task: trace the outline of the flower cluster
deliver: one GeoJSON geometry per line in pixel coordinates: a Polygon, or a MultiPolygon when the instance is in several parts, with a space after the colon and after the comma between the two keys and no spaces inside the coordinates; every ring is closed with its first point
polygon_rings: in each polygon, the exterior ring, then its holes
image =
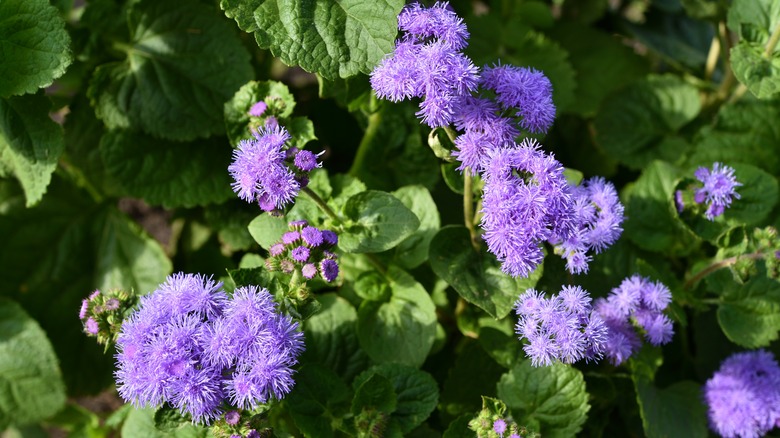
{"type": "Polygon", "coordinates": [[[137,300],[135,295],[122,290],[113,289],[103,293],[97,289],[83,300],[79,312],[79,318],[83,325],[83,330],[88,336],[97,338],[98,343],[108,347],[115,342],[120,329],[124,313],[136,304],[137,300]]]}
{"type": "MultiPolygon", "coordinates": [[[[694,196],[694,201],[699,204],[706,203],[707,207],[705,214],[706,219],[712,220],[723,213],[730,205],[733,198],[740,199],[740,195],[734,190],[741,185],[736,179],[733,168],[716,162],[711,169],[700,167],[695,171],[694,175],[699,181],[703,183],[703,187],[695,191],[694,196]]],[[[678,199],[678,210],[680,203],[678,199]]]]}
{"type": "Polygon", "coordinates": [[[248,202],[257,202],[264,211],[271,211],[282,208],[293,201],[301,189],[308,184],[308,172],[322,165],[317,162],[317,156],[310,151],[288,146],[290,135],[284,127],[272,123],[258,129],[253,139],[246,139],[239,142],[238,147],[233,153],[233,160],[228,169],[234,180],[232,187],[239,197],[248,202]]]}
{"type": "Polygon", "coordinates": [[[525,140],[515,149],[498,149],[490,152],[485,177],[481,226],[485,231],[483,237],[490,251],[502,262],[502,270],[513,276],[528,276],[544,258],[540,244],[554,236],[567,236],[572,234],[575,225],[568,184],[563,174],[563,168],[557,160],[542,151],[534,140],[525,140]]]}
{"type": "Polygon", "coordinates": [[[436,3],[432,8],[424,8],[418,3],[409,4],[398,16],[398,25],[404,36],[396,43],[395,53],[382,61],[371,74],[371,83],[378,96],[393,101],[399,101],[417,96],[423,98],[418,115],[425,123],[432,127],[440,127],[448,125],[453,120],[460,96],[469,95],[478,85],[478,71],[470,59],[460,52],[467,45],[468,33],[462,19],[448,9],[448,3],[436,3]]]}
{"type": "Polygon", "coordinates": [[[227,406],[250,409],[273,398],[282,399],[294,385],[292,368],[303,348],[302,333],[297,331],[298,325],[287,316],[278,313],[276,306],[267,290],[251,286],[237,288],[229,298],[221,289],[222,284],[199,275],[178,273],[171,276],[154,292],[141,298],[140,308],[123,323],[117,342],[117,389],[123,399],[139,406],[158,406],[166,402],[191,415],[194,422],[208,422],[220,416],[227,406]]]}
{"type": "Polygon", "coordinates": [[[704,396],[712,429],[725,438],[741,438],[762,436],[780,424],[780,367],[771,353],[762,350],[734,354],[723,362],[720,368],[706,383],[704,389],[704,396]]]}
{"type": "Polygon", "coordinates": [[[338,276],[339,270],[336,253],[331,252],[338,242],[338,237],[336,233],[330,230],[321,230],[311,226],[304,220],[289,222],[289,231],[283,234],[281,240],[269,248],[269,257],[266,261],[266,266],[270,271],[278,270],[290,274],[298,271],[307,280],[313,279],[318,273],[326,282],[333,282],[338,276]]]}
{"type": "Polygon", "coordinates": [[[586,272],[591,258],[586,252],[591,251],[599,253],[617,241],[622,231],[621,225],[624,217],[624,207],[620,202],[616,190],[612,184],[599,177],[595,177],[585,181],[582,185],[571,188],[575,227],[573,231],[567,235],[554,236],[549,240],[555,247],[555,251],[566,259],[568,271],[575,274],[586,272]]]}
{"type": "Polygon", "coordinates": [[[521,295],[515,305],[516,312],[519,318],[515,331],[521,338],[525,338],[529,341],[524,347],[526,354],[531,358],[533,366],[550,365],[555,361],[573,363],[582,359],[597,360],[602,357],[607,337],[607,329],[601,317],[591,309],[591,296],[578,286],[564,286],[560,293],[549,298],[533,289],[529,289],[521,295]]]}
{"type": "Polygon", "coordinates": [[[608,329],[607,341],[605,345],[606,354],[614,365],[619,365],[641,348],[641,341],[632,323],[633,322],[643,330],[645,339],[653,345],[658,346],[669,342],[673,335],[673,327],[672,322],[663,312],[671,301],[671,293],[667,287],[659,282],[652,282],[648,279],[637,275],[624,280],[617,288],[613,288],[608,298],[597,299],[594,305],[596,311],[604,321],[608,329]]]}

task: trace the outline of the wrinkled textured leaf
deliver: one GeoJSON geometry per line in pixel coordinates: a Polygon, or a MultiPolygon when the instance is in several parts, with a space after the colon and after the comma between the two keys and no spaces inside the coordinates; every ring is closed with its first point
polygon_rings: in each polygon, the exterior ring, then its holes
{"type": "Polygon", "coordinates": [[[586,419],[590,407],[582,373],[573,367],[559,363],[553,365],[535,368],[528,359],[514,367],[502,376],[498,384],[498,396],[511,410],[518,424],[538,424],[540,433],[546,437],[565,437],[574,436],[581,428],[586,419]]]}
{"type": "Polygon", "coordinates": [[[419,367],[425,360],[433,344],[436,331],[436,317],[434,305],[426,290],[407,273],[391,265],[386,275],[392,294],[388,302],[364,301],[358,311],[357,335],[361,346],[371,359],[380,363],[398,363],[419,367]]]}
{"type": "Polygon", "coordinates": [[[47,116],[51,104],[43,95],[31,95],[0,100],[0,176],[13,175],[18,179],[25,193],[27,207],[37,204],[45,193],[64,147],[63,130],[47,116]]]}
{"type": "Polygon", "coordinates": [[[109,128],[135,128],[160,138],[182,141],[224,132],[223,105],[236,91],[252,77],[249,55],[228,22],[216,15],[214,10],[202,3],[183,3],[172,0],[142,0],[133,5],[129,14],[131,42],[118,46],[128,54],[125,60],[101,65],[95,71],[90,82],[88,94],[97,114],[109,128]]]}
{"type": "Polygon", "coordinates": [[[183,143],[156,139],[142,133],[123,130],[116,130],[105,133],[100,144],[100,150],[106,173],[123,188],[128,195],[141,198],[151,205],[161,205],[167,208],[201,206],[225,201],[235,196],[230,188],[231,180],[227,168],[230,163],[230,155],[228,145],[224,140],[200,140],[190,143],[183,143]]]}
{"type": "Polygon", "coordinates": [[[419,228],[420,222],[416,215],[400,201],[389,193],[373,190],[369,190],[350,197],[343,209],[344,216],[351,222],[339,237],[339,248],[347,252],[355,253],[376,252],[384,251],[395,247],[419,228]]]}
{"type": "Polygon", "coordinates": [[[405,186],[391,193],[417,216],[420,222],[419,228],[396,247],[394,258],[398,265],[408,269],[415,268],[424,262],[428,257],[430,243],[440,226],[440,219],[436,204],[427,189],[421,186],[405,186]]]}
{"type": "Polygon", "coordinates": [[[350,408],[351,393],[349,387],[332,371],[316,364],[308,364],[301,367],[295,375],[295,386],[286,399],[288,403],[289,411],[296,425],[305,436],[314,436],[326,438],[334,436],[333,431],[335,427],[334,420],[349,412],[350,408]]]}
{"type": "Polygon", "coordinates": [[[189,423],[182,424],[180,427],[169,430],[161,430],[156,427],[155,420],[155,409],[147,408],[143,409],[131,409],[128,413],[127,417],[122,426],[121,431],[122,436],[132,437],[165,438],[205,438],[210,436],[207,428],[189,423]]]}
{"type": "Polygon", "coordinates": [[[722,284],[721,301],[717,313],[718,321],[723,331],[730,340],[746,348],[756,348],[768,346],[770,342],[778,339],[778,331],[780,331],[780,281],[766,277],[765,270],[761,269],[759,273],[743,284],[733,281],[722,284]]]}
{"type": "Polygon", "coordinates": [[[528,278],[514,278],[502,272],[499,263],[493,255],[486,252],[477,253],[471,245],[468,230],[461,226],[448,226],[441,229],[431,241],[429,257],[432,269],[440,277],[447,282],[467,301],[478,306],[496,318],[503,318],[510,312],[520,293],[534,286],[541,276],[543,270],[541,264],[528,278]]]}
{"type": "Polygon", "coordinates": [[[39,88],[47,86],[63,74],[72,60],[70,53],[70,38],[65,29],[65,23],[56,8],[45,0],[3,0],[0,4],[0,65],[0,97],[29,93],[33,93],[39,88]]]}
{"type": "Polygon", "coordinates": [[[761,99],[771,98],[780,92],[780,52],[768,57],[764,55],[765,47],[760,44],[742,41],[732,49],[730,58],[734,74],[740,82],[746,85],[755,96],[761,99]]]}
{"type": "Polygon", "coordinates": [[[65,388],[54,351],[44,332],[36,322],[16,302],[0,297],[0,429],[4,429],[12,424],[23,425],[40,421],[56,413],[65,404],[65,388]]]}
{"type": "Polygon", "coordinates": [[[287,65],[299,65],[305,70],[318,73],[326,78],[347,77],[362,73],[369,73],[382,58],[393,49],[398,15],[404,3],[400,0],[380,0],[368,2],[357,0],[324,1],[290,0],[221,0],[220,5],[228,17],[234,19],[242,30],[253,33],[260,48],[269,49],[287,65]]]}

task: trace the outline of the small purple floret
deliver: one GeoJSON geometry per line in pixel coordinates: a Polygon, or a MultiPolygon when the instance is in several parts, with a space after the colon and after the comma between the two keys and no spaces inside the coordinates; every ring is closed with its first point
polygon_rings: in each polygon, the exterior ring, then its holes
{"type": "Polygon", "coordinates": [[[736,188],[743,185],[736,180],[734,168],[715,162],[711,170],[704,167],[700,167],[695,171],[694,176],[705,185],[694,192],[694,201],[698,203],[707,203],[707,209],[704,216],[708,219],[712,220],[723,213],[730,205],[733,198],[740,199],[740,195],[736,192],[736,188]]]}

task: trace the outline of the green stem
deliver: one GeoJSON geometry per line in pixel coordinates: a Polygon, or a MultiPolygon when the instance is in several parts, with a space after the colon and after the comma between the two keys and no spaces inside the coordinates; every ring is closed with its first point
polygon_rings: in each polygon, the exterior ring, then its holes
{"type": "Polygon", "coordinates": [[[372,159],[369,153],[375,136],[377,135],[382,122],[381,112],[375,112],[369,116],[365,133],[359,145],[352,165],[348,173],[353,176],[358,176],[360,169],[365,169],[365,163],[372,159]]]}
{"type": "Polygon", "coordinates": [[[721,45],[717,32],[712,41],[709,50],[705,67],[705,74],[704,79],[708,81],[711,79],[717,64],[720,52],[721,45]]]}
{"type": "Polygon", "coordinates": [[[712,264],[687,280],[682,287],[685,289],[690,289],[702,279],[720,269],[736,264],[741,259],[757,260],[762,258],[766,255],[762,252],[758,251],[757,252],[731,257],[712,264]]]}
{"type": "Polygon", "coordinates": [[[471,174],[471,170],[467,167],[463,169],[464,181],[464,191],[463,202],[464,222],[469,231],[471,244],[474,249],[479,252],[480,248],[477,235],[474,224],[474,212],[473,189],[473,178],[471,174]]]}
{"type": "Polygon", "coordinates": [[[342,223],[342,220],[327,204],[323,199],[308,187],[305,187],[300,190],[306,194],[317,204],[319,208],[338,224],[342,223]]]}

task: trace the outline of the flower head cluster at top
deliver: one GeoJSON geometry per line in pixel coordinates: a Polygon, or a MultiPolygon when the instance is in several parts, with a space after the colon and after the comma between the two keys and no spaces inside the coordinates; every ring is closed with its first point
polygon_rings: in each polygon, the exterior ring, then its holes
{"type": "Polygon", "coordinates": [[[485,66],[481,73],[461,51],[467,44],[469,34],[461,18],[451,11],[447,2],[439,2],[429,9],[415,2],[403,9],[399,16],[399,29],[403,32],[394,50],[371,74],[371,85],[379,97],[395,101],[416,97],[422,97],[418,116],[431,127],[446,127],[453,123],[459,132],[452,155],[460,161],[460,171],[481,174],[485,182],[481,223],[488,248],[502,263],[502,270],[513,276],[528,276],[542,260],[541,244],[548,240],[559,247],[559,252],[566,260],[571,273],[587,272],[589,257],[587,251],[599,252],[616,240],[622,231],[623,210],[611,184],[599,179],[591,181],[580,188],[570,186],[563,176],[563,167],[551,154],[545,153],[534,140],[516,141],[521,132],[544,133],[552,126],[556,110],[552,98],[552,85],[544,74],[533,69],[503,65],[485,66]]]}
{"type": "Polygon", "coordinates": [[[655,346],[661,345],[669,342],[673,335],[673,327],[672,322],[663,312],[671,301],[671,293],[667,287],[659,282],[653,282],[637,274],[624,280],[617,288],[613,288],[610,294],[606,299],[602,298],[596,300],[594,304],[595,310],[605,322],[608,332],[605,348],[606,355],[614,365],[619,365],[640,349],[641,341],[632,322],[642,329],[645,339],[655,346]]]}
{"type": "Polygon", "coordinates": [[[298,149],[287,144],[291,137],[287,130],[275,123],[267,124],[263,127],[259,128],[252,139],[241,140],[233,153],[233,160],[228,169],[234,180],[232,187],[240,198],[248,202],[257,202],[264,211],[273,211],[293,202],[300,190],[308,184],[308,174],[312,169],[322,166],[317,161],[317,155],[307,150],[298,149]]]}
{"type": "Polygon", "coordinates": [[[298,270],[305,279],[310,280],[319,274],[326,282],[333,282],[338,276],[339,270],[336,253],[331,252],[338,242],[338,237],[336,233],[330,230],[321,230],[311,226],[304,220],[289,222],[289,231],[283,234],[281,240],[269,248],[269,257],[265,263],[267,268],[272,271],[277,270],[290,274],[298,270]]]}
{"type": "Polygon", "coordinates": [[[607,338],[607,329],[601,317],[592,310],[590,295],[578,286],[564,286],[559,294],[546,298],[534,289],[528,289],[516,302],[515,309],[519,319],[515,329],[518,335],[527,339],[529,343],[524,346],[525,353],[531,358],[533,366],[550,365],[554,362],[573,363],[582,359],[598,361],[602,356],[607,338]]]}
{"type": "Polygon", "coordinates": [[[694,194],[694,201],[699,204],[706,203],[708,208],[705,213],[705,217],[710,220],[722,214],[730,205],[733,198],[740,199],[740,195],[736,192],[735,188],[743,185],[736,180],[733,168],[716,162],[711,169],[700,167],[695,171],[694,175],[704,186],[696,190],[694,194]]]}
{"type": "Polygon", "coordinates": [[[121,326],[124,313],[135,305],[137,301],[135,295],[119,289],[113,289],[103,293],[97,289],[83,300],[79,312],[79,318],[82,322],[84,331],[88,336],[97,338],[98,343],[104,345],[108,348],[115,341],[121,326]]]}
{"type": "Polygon", "coordinates": [[[140,307],[123,324],[117,342],[117,389],[122,398],[138,406],[158,406],[167,403],[192,416],[193,422],[208,423],[230,408],[251,409],[274,398],[281,400],[294,386],[292,367],[303,349],[303,335],[297,330],[298,324],[280,313],[267,290],[253,286],[238,287],[230,297],[221,290],[222,284],[200,275],[178,273],[171,276],[155,291],[141,298],[140,307]]]}
{"type": "Polygon", "coordinates": [[[780,367],[771,353],[762,350],[734,354],[725,360],[718,371],[706,382],[704,389],[704,398],[707,406],[711,428],[725,438],[750,438],[762,436],[780,424],[780,367]]]}

